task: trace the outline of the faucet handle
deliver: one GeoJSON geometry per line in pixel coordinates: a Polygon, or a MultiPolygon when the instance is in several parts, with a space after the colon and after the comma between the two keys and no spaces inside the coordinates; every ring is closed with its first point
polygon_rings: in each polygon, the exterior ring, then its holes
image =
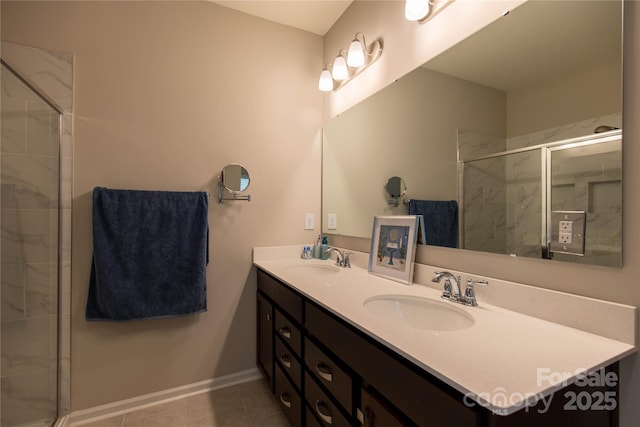
{"type": "Polygon", "coordinates": [[[350,257],[355,254],[352,252],[346,252],[345,250],[343,257],[343,267],[348,268],[352,267],[351,266],[350,257]]]}
{"type": "Polygon", "coordinates": [[[476,300],[475,293],[474,285],[478,285],[487,286],[489,281],[485,280],[475,280],[468,277],[466,284],[464,299],[465,305],[472,306],[476,306],[478,305],[476,300]]]}

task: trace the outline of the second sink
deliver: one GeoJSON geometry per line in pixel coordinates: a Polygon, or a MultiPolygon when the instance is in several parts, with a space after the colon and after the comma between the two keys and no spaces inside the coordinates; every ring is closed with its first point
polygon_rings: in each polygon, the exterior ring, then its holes
{"type": "Polygon", "coordinates": [[[438,331],[449,331],[465,329],[474,325],[475,321],[472,315],[448,302],[439,301],[426,298],[398,295],[383,295],[367,299],[364,303],[365,308],[372,313],[395,322],[399,322],[414,328],[438,331]]]}

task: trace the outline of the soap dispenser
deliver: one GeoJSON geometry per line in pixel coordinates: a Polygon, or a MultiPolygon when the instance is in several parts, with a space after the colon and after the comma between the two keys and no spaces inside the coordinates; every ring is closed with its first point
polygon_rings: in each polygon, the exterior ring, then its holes
{"type": "Polygon", "coordinates": [[[321,259],[326,261],[329,257],[329,248],[327,235],[322,237],[321,252],[321,259]]]}
{"type": "Polygon", "coordinates": [[[321,237],[319,234],[318,237],[312,249],[312,257],[318,259],[322,258],[321,257],[321,237]]]}

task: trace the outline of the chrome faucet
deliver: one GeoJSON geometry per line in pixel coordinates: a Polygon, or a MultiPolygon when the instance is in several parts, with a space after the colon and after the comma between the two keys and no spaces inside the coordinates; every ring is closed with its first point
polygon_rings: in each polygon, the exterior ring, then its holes
{"type": "Polygon", "coordinates": [[[447,271],[438,272],[434,272],[434,277],[431,282],[439,283],[441,278],[445,277],[444,289],[443,293],[441,297],[444,299],[451,300],[457,302],[461,301],[460,276],[455,276],[451,273],[447,271]],[[453,291],[452,287],[452,279],[456,286],[455,294],[453,291]]]}
{"type": "Polygon", "coordinates": [[[441,298],[469,306],[478,306],[476,299],[474,285],[481,285],[485,286],[489,284],[487,280],[481,280],[467,279],[464,295],[462,294],[460,286],[461,279],[460,276],[455,276],[451,273],[447,271],[443,271],[441,272],[434,272],[434,277],[431,282],[440,283],[441,278],[445,277],[444,289],[441,298]],[[454,293],[452,281],[455,283],[456,288],[454,293]]]}
{"type": "Polygon", "coordinates": [[[334,247],[330,247],[323,253],[328,254],[335,251],[336,253],[336,265],[346,268],[351,268],[350,257],[354,253],[343,251],[334,247]]]}

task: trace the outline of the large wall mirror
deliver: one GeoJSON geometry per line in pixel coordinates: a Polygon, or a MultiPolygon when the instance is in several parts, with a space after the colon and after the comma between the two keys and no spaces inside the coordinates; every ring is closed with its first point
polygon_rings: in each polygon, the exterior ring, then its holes
{"type": "Polygon", "coordinates": [[[473,35],[325,124],[323,138],[323,233],[370,238],[374,215],[408,214],[408,203],[389,204],[385,184],[390,177],[402,177],[407,189],[404,201],[456,201],[458,208],[458,248],[472,250],[608,266],[621,266],[622,167],[622,1],[528,1],[473,35]],[[584,239],[583,253],[575,254],[548,250],[558,211],[584,212],[586,227],[575,227],[573,238],[584,239]],[[328,213],[337,215],[337,228],[329,230],[326,221],[328,213]]]}

